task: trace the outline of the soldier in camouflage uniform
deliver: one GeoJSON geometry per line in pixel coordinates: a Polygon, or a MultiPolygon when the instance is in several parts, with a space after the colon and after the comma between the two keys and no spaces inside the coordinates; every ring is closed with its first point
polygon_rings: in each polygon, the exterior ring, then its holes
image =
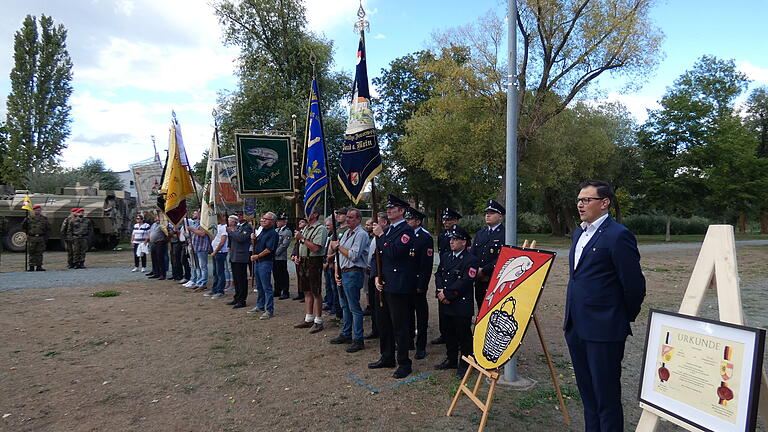
{"type": "Polygon", "coordinates": [[[74,213],[75,217],[68,223],[68,237],[72,239],[72,252],[73,268],[77,269],[81,269],[85,268],[84,263],[89,246],[89,238],[93,230],[93,225],[90,219],[84,218],[84,209],[80,208],[74,213]]]}
{"type": "Polygon", "coordinates": [[[33,207],[33,215],[27,217],[23,220],[22,225],[27,237],[27,249],[29,256],[29,266],[28,271],[42,271],[46,270],[42,267],[43,259],[43,254],[46,248],[46,243],[48,239],[50,231],[50,226],[47,218],[41,214],[42,212],[40,204],[33,207]]]}
{"type": "Polygon", "coordinates": [[[70,269],[74,268],[72,248],[72,241],[68,233],[69,229],[69,224],[74,218],[75,213],[79,208],[72,208],[70,211],[70,215],[66,217],[62,223],[60,231],[62,240],[63,240],[65,249],[67,253],[67,260],[68,268],[70,269]]]}

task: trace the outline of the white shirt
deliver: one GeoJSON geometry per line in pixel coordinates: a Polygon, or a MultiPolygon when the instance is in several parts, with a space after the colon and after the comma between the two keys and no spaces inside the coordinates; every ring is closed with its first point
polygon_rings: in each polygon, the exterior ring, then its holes
{"type": "Polygon", "coordinates": [[[212,243],[213,250],[215,250],[222,241],[224,241],[224,243],[218,253],[228,253],[228,245],[226,241],[227,233],[226,229],[227,225],[225,224],[217,224],[217,232],[215,237],[212,243]]]}
{"type": "Polygon", "coordinates": [[[576,269],[580,260],[580,258],[585,247],[597,230],[608,216],[608,212],[590,224],[586,222],[582,222],[581,227],[583,231],[576,244],[574,251],[574,269],[576,269]]]}

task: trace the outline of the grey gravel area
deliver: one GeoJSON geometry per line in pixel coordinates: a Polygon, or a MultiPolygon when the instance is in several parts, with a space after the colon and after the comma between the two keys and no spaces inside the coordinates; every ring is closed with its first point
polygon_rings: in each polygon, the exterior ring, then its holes
{"type": "Polygon", "coordinates": [[[131,272],[130,268],[122,267],[114,268],[88,268],[84,269],[37,272],[13,272],[0,274],[0,292],[28,288],[43,288],[73,286],[104,285],[104,284],[146,280],[146,276],[140,272],[131,272]]]}

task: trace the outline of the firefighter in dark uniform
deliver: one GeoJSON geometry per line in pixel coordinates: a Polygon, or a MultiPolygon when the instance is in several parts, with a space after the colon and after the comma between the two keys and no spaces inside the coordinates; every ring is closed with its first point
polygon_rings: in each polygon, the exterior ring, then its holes
{"type": "Polygon", "coordinates": [[[90,219],[84,217],[85,210],[79,207],[74,214],[76,216],[68,223],[68,236],[72,241],[72,256],[74,269],[81,269],[85,268],[84,264],[87,252],[89,248],[89,239],[93,231],[93,225],[90,219]]]}
{"type": "Polygon", "coordinates": [[[480,260],[480,267],[475,282],[475,298],[477,306],[479,312],[481,306],[500,251],[505,242],[505,229],[502,222],[505,211],[504,207],[494,200],[489,200],[488,204],[485,210],[485,220],[487,227],[477,232],[470,252],[480,260]]]}
{"type": "Polygon", "coordinates": [[[43,254],[46,248],[46,244],[50,233],[50,225],[48,219],[42,215],[42,209],[40,205],[33,206],[33,214],[25,218],[22,223],[22,227],[27,235],[27,249],[29,256],[29,267],[27,271],[46,271],[42,266],[43,262],[43,254]]]}
{"type": "MultiPolygon", "coordinates": [[[[458,212],[450,208],[446,208],[442,216],[442,220],[444,231],[438,235],[437,243],[438,249],[438,257],[441,257],[444,252],[450,251],[450,241],[449,234],[453,227],[458,224],[459,220],[463,217],[458,212]]],[[[438,327],[441,335],[429,342],[432,344],[441,344],[445,343],[442,328],[442,317],[440,313],[440,309],[438,307],[438,327]]]]}
{"type": "Polygon", "coordinates": [[[428,288],[432,273],[434,258],[434,241],[431,235],[422,225],[425,215],[410,207],[405,214],[406,221],[414,230],[414,245],[411,253],[414,257],[416,262],[416,284],[414,301],[415,315],[411,315],[411,344],[415,336],[415,359],[422,359],[426,357],[426,349],[429,309],[427,294],[428,288]]]}
{"type": "Polygon", "coordinates": [[[449,233],[451,250],[442,254],[440,264],[435,275],[436,292],[439,303],[439,308],[444,320],[443,326],[447,357],[443,362],[434,367],[439,370],[457,368],[457,375],[462,378],[468,366],[466,362],[460,359],[460,354],[464,356],[471,356],[473,352],[471,322],[474,310],[473,301],[473,285],[479,270],[480,263],[479,259],[467,251],[466,247],[471,241],[470,235],[460,225],[455,225],[449,233]]]}
{"type": "Polygon", "coordinates": [[[382,293],[383,307],[377,309],[377,324],[380,336],[380,348],[381,358],[367,366],[372,369],[398,367],[392,376],[397,379],[406,378],[412,371],[411,361],[409,357],[410,333],[410,317],[414,315],[413,300],[416,286],[413,282],[416,278],[415,257],[411,256],[414,245],[415,230],[404,221],[405,210],[409,207],[408,203],[390,194],[386,208],[391,225],[384,231],[378,224],[373,231],[376,238],[376,246],[381,252],[381,270],[375,262],[371,265],[371,274],[375,279],[376,289],[382,293]]]}

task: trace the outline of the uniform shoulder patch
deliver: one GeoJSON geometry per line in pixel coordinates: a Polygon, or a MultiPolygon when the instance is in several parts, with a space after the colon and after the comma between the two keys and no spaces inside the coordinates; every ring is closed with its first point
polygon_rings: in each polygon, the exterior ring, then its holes
{"type": "Polygon", "coordinates": [[[432,248],[428,248],[426,253],[428,254],[426,255],[432,257],[434,252],[432,248]]]}
{"type": "Polygon", "coordinates": [[[477,269],[473,267],[469,267],[468,271],[468,275],[470,278],[474,278],[475,277],[477,273],[477,269]]]}
{"type": "Polygon", "coordinates": [[[401,237],[401,241],[403,244],[407,244],[410,240],[410,238],[407,234],[403,234],[401,237]]]}

